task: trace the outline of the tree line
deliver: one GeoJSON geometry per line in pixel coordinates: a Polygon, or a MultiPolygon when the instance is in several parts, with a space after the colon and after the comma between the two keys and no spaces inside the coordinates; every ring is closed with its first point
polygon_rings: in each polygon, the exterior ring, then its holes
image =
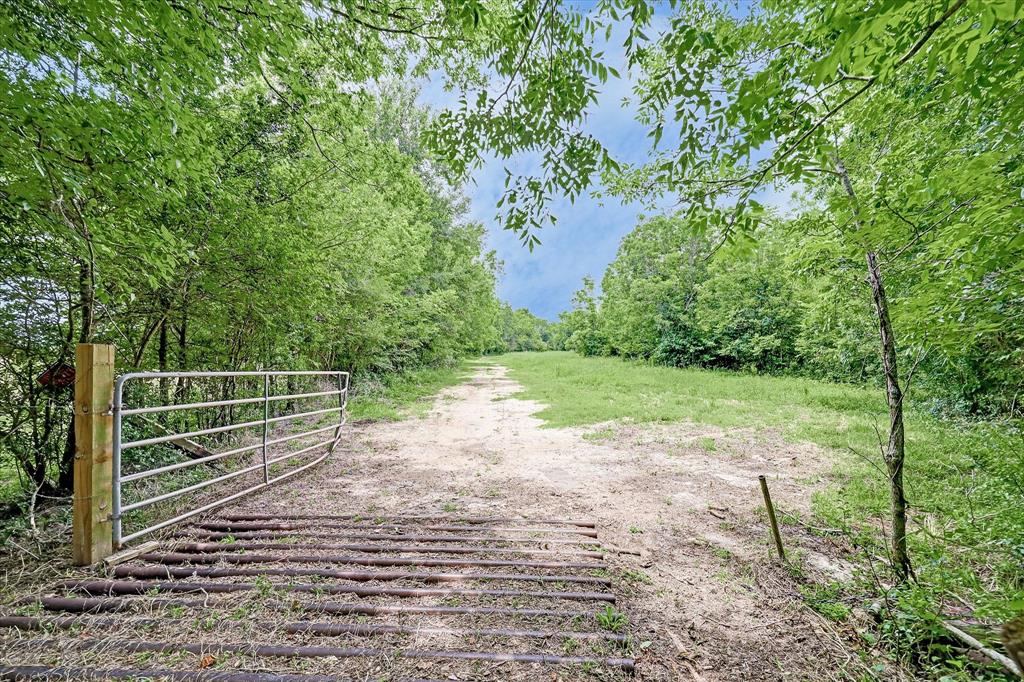
{"type": "MultiPolygon", "coordinates": [[[[680,367],[694,366],[760,373],[788,373],[826,380],[880,385],[882,378],[877,322],[863,272],[854,266],[837,267],[837,242],[827,233],[814,240],[806,239],[807,227],[822,216],[802,215],[768,221],[745,240],[719,246],[711,236],[701,236],[686,215],[666,214],[644,219],[623,240],[617,255],[600,280],[600,294],[594,280],[588,277],[573,299],[573,309],[561,316],[563,346],[584,355],[609,355],[680,367]]],[[[1016,340],[1024,330],[1009,325],[987,335],[982,323],[958,345],[935,344],[936,320],[928,306],[935,280],[922,281],[916,269],[901,266],[888,272],[893,326],[899,330],[901,354],[914,373],[911,401],[939,417],[1011,421],[1022,416],[1019,392],[1024,384],[1024,369],[1016,340]]]]}
{"type": "MultiPolygon", "coordinates": [[[[538,137],[510,137],[507,121],[544,117],[547,145],[565,145],[570,124],[595,88],[582,64],[597,64],[585,46],[580,15],[545,14],[531,1],[516,9],[502,3],[317,3],[315,7],[243,0],[187,3],[19,0],[0,6],[0,395],[0,498],[21,504],[24,491],[52,495],[69,491],[74,450],[70,387],[46,379],[66,372],[78,342],[107,342],[117,345],[119,369],[336,369],[379,373],[444,362],[499,347],[502,310],[493,290],[498,263],[483,247],[483,227],[465,220],[460,186],[485,148],[509,154],[541,143],[538,137]],[[435,71],[447,86],[467,93],[482,88],[482,69],[508,80],[499,108],[468,120],[425,112],[405,83],[435,71]],[[548,36],[572,36],[559,42],[569,87],[558,112],[541,111],[531,99],[540,46],[521,42],[540,20],[548,36]]],[[[180,381],[163,399],[185,390],[180,381]]]]}

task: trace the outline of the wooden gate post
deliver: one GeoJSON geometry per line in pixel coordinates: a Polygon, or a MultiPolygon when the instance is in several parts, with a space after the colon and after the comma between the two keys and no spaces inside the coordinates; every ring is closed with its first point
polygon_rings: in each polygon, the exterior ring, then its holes
{"type": "Polygon", "coordinates": [[[113,345],[97,344],[79,344],[76,349],[75,398],[74,424],[76,443],[74,466],[73,529],[73,554],[75,565],[87,565],[95,563],[112,554],[112,492],[114,353],[113,345]]]}

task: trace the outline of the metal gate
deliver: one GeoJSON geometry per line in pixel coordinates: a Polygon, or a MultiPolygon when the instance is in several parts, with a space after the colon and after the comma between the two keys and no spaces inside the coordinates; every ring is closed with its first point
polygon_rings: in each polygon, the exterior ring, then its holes
{"type": "Polygon", "coordinates": [[[345,421],[350,374],[336,371],[291,371],[271,372],[249,371],[245,372],[132,372],[118,377],[114,389],[113,412],[113,442],[112,519],[114,547],[218,507],[242,496],[296,475],[320,463],[337,448],[345,421]],[[189,382],[204,379],[257,381],[262,378],[262,395],[177,404],[125,405],[125,388],[130,383],[167,385],[171,382],[189,382]],[[174,433],[161,427],[161,435],[125,441],[123,437],[127,418],[216,409],[233,416],[237,407],[248,406],[262,407],[262,418],[174,433]],[[198,502],[196,506],[165,520],[155,521],[128,534],[122,533],[125,514],[216,486],[260,470],[262,474],[261,481],[212,499],[198,502]],[[125,503],[122,498],[125,485],[194,467],[213,464],[229,458],[242,462],[240,468],[166,492],[160,492],[125,503]],[[124,451],[156,445],[171,445],[186,449],[190,457],[182,461],[123,473],[124,451]],[[235,443],[225,451],[213,452],[193,439],[245,431],[258,429],[258,437],[250,432],[255,442],[235,443]],[[331,389],[277,395],[273,389],[279,376],[285,378],[289,386],[295,380],[317,381],[331,389]],[[272,433],[276,425],[294,426],[297,420],[308,422],[337,412],[337,417],[328,425],[278,436],[272,433]],[[272,408],[318,398],[332,400],[337,395],[337,405],[272,415],[272,408]],[[285,444],[334,431],[329,438],[291,450],[285,444]],[[277,475],[277,467],[321,449],[322,453],[277,475]],[[252,452],[255,463],[245,464],[242,456],[252,452]]]}

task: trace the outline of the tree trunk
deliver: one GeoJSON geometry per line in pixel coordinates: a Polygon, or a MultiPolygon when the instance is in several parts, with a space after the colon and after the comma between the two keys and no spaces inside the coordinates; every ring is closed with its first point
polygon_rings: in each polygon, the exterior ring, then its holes
{"type": "MultiPolygon", "coordinates": [[[[899,382],[896,347],[882,275],[876,252],[868,249],[866,256],[869,283],[871,287],[875,310],[879,325],[884,377],[886,384],[886,395],[890,419],[889,433],[884,455],[890,486],[891,528],[891,544],[893,569],[898,582],[903,583],[913,575],[907,546],[906,527],[907,502],[903,478],[903,470],[905,455],[905,434],[903,416],[903,395],[899,382]]],[[[863,228],[863,218],[857,196],[842,159],[836,155],[834,162],[835,168],[853,209],[855,225],[859,228],[863,228]]]]}
{"type": "MultiPolygon", "coordinates": [[[[79,336],[79,343],[92,343],[95,330],[95,278],[94,267],[91,256],[87,259],[83,259],[80,265],[79,274],[79,286],[81,325],[79,336]]],[[[57,488],[62,492],[70,492],[73,487],[73,473],[76,445],[73,413],[67,424],[65,445],[59,466],[57,488]]]]}
{"type": "Polygon", "coordinates": [[[95,288],[93,266],[89,260],[83,260],[80,266],[79,277],[79,288],[81,312],[81,326],[79,338],[79,343],[90,343],[94,334],[94,325],[95,315],[94,311],[95,301],[95,288]]]}
{"type": "MultiPolygon", "coordinates": [[[[169,313],[165,305],[164,314],[159,325],[158,354],[158,368],[160,372],[166,372],[168,368],[169,334],[169,321],[168,319],[169,313]]],[[[170,382],[168,378],[162,377],[159,381],[159,389],[162,402],[165,405],[170,403],[170,382]]]]}
{"type": "Polygon", "coordinates": [[[132,367],[137,368],[141,367],[142,362],[146,350],[153,334],[160,327],[160,318],[158,317],[146,327],[140,340],[138,348],[133,356],[132,367]]]}
{"type": "MultiPolygon", "coordinates": [[[[182,310],[180,325],[176,327],[177,337],[177,368],[179,372],[186,372],[188,368],[187,334],[188,326],[188,304],[186,295],[183,293],[181,303],[182,310]]],[[[178,377],[175,390],[176,401],[180,403],[185,402],[188,386],[186,377],[178,377]]]]}
{"type": "Polygon", "coordinates": [[[879,323],[883,366],[886,385],[886,393],[890,416],[889,436],[885,451],[884,458],[890,481],[890,498],[892,522],[891,535],[893,568],[899,581],[904,583],[913,573],[907,549],[906,528],[906,517],[907,503],[903,479],[903,470],[905,455],[905,438],[903,416],[903,395],[899,383],[896,349],[881,272],[875,252],[869,251],[866,255],[869,282],[871,286],[874,304],[879,323]]]}

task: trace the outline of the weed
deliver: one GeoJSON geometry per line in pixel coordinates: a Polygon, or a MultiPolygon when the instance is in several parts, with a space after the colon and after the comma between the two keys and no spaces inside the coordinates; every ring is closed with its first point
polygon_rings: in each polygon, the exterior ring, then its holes
{"type": "Polygon", "coordinates": [[[350,399],[348,409],[351,418],[395,421],[425,413],[433,403],[433,396],[443,388],[457,384],[464,378],[468,364],[454,366],[429,367],[381,376],[365,375],[360,383],[362,389],[350,399]]]}
{"type": "Polygon", "coordinates": [[[640,570],[627,569],[622,572],[622,579],[629,583],[649,585],[653,584],[653,580],[644,572],[640,570]]]}
{"type": "Polygon", "coordinates": [[[214,630],[218,624],[218,619],[213,616],[207,616],[197,620],[197,624],[198,628],[206,632],[210,632],[214,630]]]}
{"type": "MultiPolygon", "coordinates": [[[[878,425],[886,423],[888,413],[883,392],[875,387],[832,383],[797,377],[754,375],[721,371],[655,366],[613,358],[588,358],[565,352],[507,354],[496,358],[525,389],[514,396],[547,405],[535,414],[550,427],[586,427],[613,421],[630,421],[638,424],[688,421],[720,428],[774,429],[790,442],[809,441],[827,450],[834,458],[835,474],[827,486],[813,494],[813,517],[805,520],[820,528],[840,530],[868,554],[884,553],[885,539],[878,533],[876,520],[888,513],[888,490],[878,472],[878,425]]],[[[916,642],[933,640],[931,619],[943,600],[953,599],[971,604],[977,617],[1001,621],[1015,613],[1014,603],[1024,600],[1024,585],[1020,580],[1021,532],[1024,522],[1019,487],[1024,475],[1019,432],[1000,424],[943,422],[913,403],[905,408],[908,449],[908,491],[919,510],[941,510],[943,533],[916,532],[909,536],[911,555],[917,557],[917,579],[900,610],[905,614],[891,638],[916,642]],[[977,515],[979,508],[988,512],[981,523],[977,515]],[[992,552],[993,547],[1006,547],[1008,551],[992,552]]],[[[801,484],[819,483],[817,478],[806,478],[801,484]]],[[[864,586],[877,592],[877,585],[864,586]]]]}
{"type": "Polygon", "coordinates": [[[598,625],[603,629],[615,633],[622,633],[628,625],[629,621],[626,615],[618,611],[611,605],[607,605],[604,610],[596,612],[595,616],[598,625]]]}
{"type": "Polygon", "coordinates": [[[262,575],[257,577],[253,583],[253,587],[257,596],[261,598],[266,598],[272,595],[274,591],[274,584],[265,576],[262,575]]]}
{"type": "Polygon", "coordinates": [[[841,601],[842,593],[842,586],[838,583],[833,582],[826,584],[813,584],[800,585],[799,589],[805,600],[810,607],[825,617],[837,622],[842,622],[850,615],[851,609],[841,601]]]}
{"type": "Polygon", "coordinates": [[[612,439],[615,435],[615,430],[610,427],[606,427],[582,434],[583,439],[592,442],[604,442],[612,439]]]}

